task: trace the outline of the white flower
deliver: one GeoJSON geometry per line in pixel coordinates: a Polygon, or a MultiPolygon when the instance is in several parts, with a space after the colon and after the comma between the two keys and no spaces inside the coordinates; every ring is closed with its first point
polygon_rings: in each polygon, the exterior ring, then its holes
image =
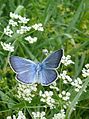
{"type": "Polygon", "coordinates": [[[12,119],[11,116],[7,116],[7,118],[5,119],[12,119]]]}
{"type": "Polygon", "coordinates": [[[16,22],[12,19],[9,20],[9,25],[11,25],[15,27],[16,26],[18,26],[17,22],[16,22]]]}
{"type": "Polygon", "coordinates": [[[16,119],[26,119],[25,115],[21,112],[23,111],[19,111],[18,116],[18,118],[16,119]]]}
{"type": "Polygon", "coordinates": [[[82,87],[82,81],[79,77],[70,83],[72,84],[70,85],[74,86],[76,92],[80,92],[79,91],[82,87]]]}
{"type": "Polygon", "coordinates": [[[55,81],[49,86],[51,90],[52,89],[56,89],[54,90],[59,91],[59,87],[58,89],[57,85],[55,81]]]}
{"type": "Polygon", "coordinates": [[[15,13],[10,12],[10,17],[13,19],[18,19],[19,17],[19,15],[15,13]]]}
{"type": "Polygon", "coordinates": [[[65,117],[65,112],[63,108],[61,111],[60,109],[60,112],[56,114],[53,115],[55,116],[51,119],[64,119],[65,117]]]}
{"type": "Polygon", "coordinates": [[[12,52],[14,51],[14,46],[11,45],[11,43],[8,44],[1,42],[1,46],[2,46],[4,50],[12,52]]]}
{"type": "Polygon", "coordinates": [[[66,84],[69,82],[69,83],[72,82],[72,78],[68,75],[67,76],[67,71],[65,69],[61,74],[60,72],[59,78],[62,78],[63,79],[63,83],[66,84]]]}
{"type": "Polygon", "coordinates": [[[26,40],[31,44],[37,41],[37,37],[33,37],[33,38],[30,36],[26,37],[25,40],[26,40]]]}
{"type": "Polygon", "coordinates": [[[30,20],[28,18],[24,17],[23,17],[19,15],[19,21],[17,22],[25,24],[30,20]]]}
{"type": "Polygon", "coordinates": [[[62,93],[59,94],[59,96],[62,100],[67,101],[69,101],[71,93],[70,95],[70,93],[63,90],[62,93]]]}
{"type": "Polygon", "coordinates": [[[74,64],[75,63],[71,60],[71,56],[69,55],[65,56],[67,57],[63,56],[61,62],[66,66],[70,64],[74,64]]]}
{"type": "Polygon", "coordinates": [[[87,69],[83,68],[82,73],[83,78],[84,77],[88,77],[89,75],[89,69],[87,69]]]}
{"type": "Polygon", "coordinates": [[[16,117],[17,116],[13,115],[13,119],[16,119],[16,117]]]}
{"type": "Polygon", "coordinates": [[[18,32],[17,33],[19,34],[23,34],[27,32],[28,31],[30,31],[31,27],[25,26],[21,26],[21,29],[16,31],[18,32]]]}
{"type": "Polygon", "coordinates": [[[34,119],[38,119],[38,118],[42,119],[46,119],[45,114],[45,112],[41,111],[43,112],[32,112],[32,114],[34,118],[34,119]]]}
{"type": "Polygon", "coordinates": [[[16,118],[15,114],[14,116],[13,114],[13,118],[11,116],[7,116],[7,119],[22,119],[26,119],[25,115],[21,112],[23,111],[19,111],[18,113],[18,117],[16,118]]]}
{"type": "Polygon", "coordinates": [[[68,92],[66,94],[66,96],[70,97],[68,96],[72,95],[68,92]]]}
{"type": "Polygon", "coordinates": [[[89,75],[89,64],[87,64],[86,64],[84,69],[83,67],[82,73],[83,78],[84,77],[88,77],[89,75]]]}
{"type": "Polygon", "coordinates": [[[10,28],[10,26],[6,26],[8,27],[4,28],[4,34],[5,34],[10,37],[12,37],[13,32],[10,28]]]}
{"type": "Polygon", "coordinates": [[[50,108],[51,109],[55,108],[55,104],[54,106],[55,103],[55,100],[52,98],[53,94],[53,92],[51,91],[45,91],[43,94],[42,91],[40,91],[39,94],[41,97],[40,101],[41,99],[41,101],[46,103],[50,108]]]}
{"type": "Polygon", "coordinates": [[[88,70],[89,68],[89,64],[86,64],[85,66],[88,70]]]}
{"type": "Polygon", "coordinates": [[[66,93],[66,91],[63,90],[62,93],[64,96],[66,93]]]}
{"type": "Polygon", "coordinates": [[[32,28],[36,29],[34,30],[43,31],[44,30],[42,24],[40,23],[38,24],[36,24],[32,25],[32,28]]]}
{"type": "Polygon", "coordinates": [[[42,51],[47,57],[48,53],[48,50],[47,49],[43,49],[42,51]]]}
{"type": "Polygon", "coordinates": [[[37,84],[28,85],[24,84],[20,84],[19,82],[17,89],[17,94],[18,92],[17,96],[18,98],[22,98],[30,103],[31,103],[33,97],[35,96],[34,93],[35,92],[37,91],[37,84]]]}
{"type": "Polygon", "coordinates": [[[70,101],[70,96],[71,96],[70,92],[67,92],[63,90],[59,95],[59,96],[63,101],[63,106],[65,109],[69,106],[71,102],[70,101]]]}
{"type": "Polygon", "coordinates": [[[60,73],[59,78],[66,79],[67,71],[65,70],[64,69],[63,73],[60,73]]]}

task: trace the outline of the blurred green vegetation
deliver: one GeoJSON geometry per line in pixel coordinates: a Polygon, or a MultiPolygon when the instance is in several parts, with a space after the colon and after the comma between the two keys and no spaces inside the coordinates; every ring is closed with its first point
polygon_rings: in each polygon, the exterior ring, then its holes
{"type": "MultiPolygon", "coordinates": [[[[15,45],[14,43],[15,49],[16,50],[12,53],[3,50],[1,44],[0,47],[0,119],[6,119],[6,116],[16,112],[21,109],[25,108],[25,102],[29,107],[29,103],[19,100],[13,95],[16,91],[16,86],[17,84],[15,79],[15,75],[11,69],[8,63],[8,57],[11,55],[16,55],[36,61],[36,60],[41,61],[46,57],[42,54],[42,49],[46,48],[49,51],[54,51],[61,48],[61,47],[65,49],[64,50],[65,55],[69,54],[73,57],[72,58],[75,63],[75,67],[73,68],[72,69],[73,77],[75,77],[79,76],[84,65],[84,64],[89,63],[89,0],[4,0],[0,0],[0,41],[8,43],[10,42],[12,43],[16,40],[15,45]],[[15,12],[19,6],[22,6],[21,10],[17,12],[21,15],[31,19],[28,25],[31,25],[35,23],[42,23],[44,28],[44,32],[35,32],[30,35],[35,36],[39,39],[36,43],[30,45],[20,37],[9,38],[9,37],[3,35],[3,31],[4,29],[7,25],[10,18],[9,15],[10,12],[15,12]]],[[[77,106],[75,111],[70,118],[71,119],[89,119],[89,87],[87,87],[87,92],[84,94],[82,94],[81,98],[77,97],[77,101],[80,100],[78,106],[77,106]]],[[[50,115],[47,119],[51,119],[50,115]]],[[[53,111],[48,111],[52,113],[53,115],[53,111]]],[[[39,91],[41,88],[43,87],[39,87],[39,91]]],[[[88,80],[87,82],[86,86],[87,84],[88,86],[88,80]]]]}

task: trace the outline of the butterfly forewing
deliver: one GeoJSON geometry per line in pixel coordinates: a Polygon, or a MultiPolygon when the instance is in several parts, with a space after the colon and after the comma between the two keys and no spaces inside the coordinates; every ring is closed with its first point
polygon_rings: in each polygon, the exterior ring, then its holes
{"type": "Polygon", "coordinates": [[[16,77],[17,79],[25,83],[34,83],[36,79],[36,64],[30,60],[27,60],[23,58],[16,56],[11,56],[10,59],[10,64],[12,68],[16,73],[17,74],[16,77]]]}
{"type": "Polygon", "coordinates": [[[58,67],[60,62],[63,55],[63,50],[61,49],[57,51],[56,51],[50,55],[45,59],[42,61],[44,62],[42,62],[45,68],[57,68],[58,67]]]}

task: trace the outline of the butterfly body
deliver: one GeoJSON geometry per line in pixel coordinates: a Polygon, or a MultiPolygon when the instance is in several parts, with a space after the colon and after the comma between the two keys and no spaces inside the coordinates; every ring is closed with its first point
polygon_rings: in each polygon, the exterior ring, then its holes
{"type": "Polygon", "coordinates": [[[43,65],[42,64],[38,62],[36,65],[36,70],[35,68],[36,72],[36,78],[35,83],[40,83],[39,76],[40,78],[40,72],[42,71],[43,67],[42,68],[43,65]]]}
{"type": "Polygon", "coordinates": [[[36,70],[37,72],[41,71],[43,67],[41,66],[43,66],[42,63],[37,63],[36,70]]]}
{"type": "Polygon", "coordinates": [[[28,84],[37,83],[41,83],[41,84],[46,86],[50,84],[55,80],[57,79],[57,72],[56,67],[57,69],[59,65],[62,57],[63,55],[63,50],[61,49],[57,51],[56,51],[50,55],[45,59],[41,62],[43,63],[34,63],[33,61],[23,58],[16,56],[11,56],[10,59],[10,64],[11,68],[15,71],[16,75],[16,79],[17,79],[22,82],[28,84]]]}

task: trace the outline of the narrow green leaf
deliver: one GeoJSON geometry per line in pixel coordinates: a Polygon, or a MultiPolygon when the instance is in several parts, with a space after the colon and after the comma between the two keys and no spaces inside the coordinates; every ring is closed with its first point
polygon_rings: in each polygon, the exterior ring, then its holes
{"type": "Polygon", "coordinates": [[[33,60],[37,62],[39,61],[36,59],[36,58],[28,48],[29,47],[26,47],[24,43],[21,43],[24,48],[28,54],[31,58],[33,60]]]}
{"type": "Polygon", "coordinates": [[[85,54],[82,54],[81,59],[79,57],[79,60],[77,56],[76,56],[75,69],[75,74],[74,78],[78,77],[78,76],[80,73],[83,67],[83,66],[85,59],[85,54]]]}
{"type": "Polygon", "coordinates": [[[86,78],[82,88],[81,89],[77,94],[71,103],[68,109],[67,110],[65,119],[70,119],[71,113],[72,113],[75,106],[76,106],[76,101],[77,103],[79,99],[83,92],[86,88],[87,84],[88,86],[89,81],[89,77],[87,78],[86,78]]]}
{"type": "Polygon", "coordinates": [[[17,14],[21,12],[24,7],[25,6],[19,5],[15,11],[16,14],[17,12],[17,14]]]}
{"type": "Polygon", "coordinates": [[[83,11],[81,10],[83,10],[84,0],[82,0],[74,16],[72,19],[72,20],[69,25],[67,29],[68,34],[76,24],[76,23],[78,20],[80,15],[83,11]]]}
{"type": "Polygon", "coordinates": [[[47,3],[47,5],[45,6],[47,6],[45,10],[45,16],[44,25],[47,23],[51,16],[54,12],[55,6],[55,1],[53,0],[48,0],[47,3]]]}

